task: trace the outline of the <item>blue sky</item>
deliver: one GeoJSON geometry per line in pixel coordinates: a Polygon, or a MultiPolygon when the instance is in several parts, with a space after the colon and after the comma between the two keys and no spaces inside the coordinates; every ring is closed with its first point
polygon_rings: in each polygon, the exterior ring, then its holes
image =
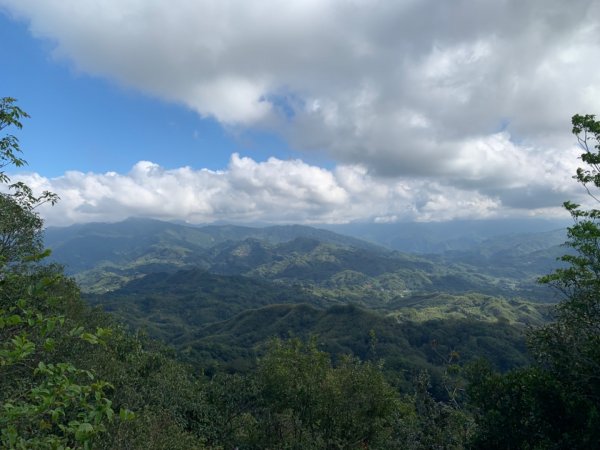
{"type": "Polygon", "coordinates": [[[27,169],[49,177],[57,177],[69,170],[100,172],[112,171],[127,172],[139,160],[148,160],[167,168],[188,166],[218,170],[226,167],[231,154],[237,152],[260,161],[272,156],[287,158],[297,156],[284,141],[271,133],[251,130],[227,131],[214,119],[204,118],[184,105],[164,101],[112,81],[78,71],[67,61],[54,57],[52,53],[54,45],[50,39],[37,39],[32,36],[23,20],[12,20],[5,14],[0,14],[0,42],[11,44],[0,47],[0,59],[10,62],[2,68],[2,95],[17,98],[19,105],[32,117],[24,122],[24,132],[18,133],[28,164],[27,169]]]}
{"type": "Polygon", "coordinates": [[[132,215],[204,223],[216,221],[290,223],[320,223],[430,221],[562,215],[561,202],[586,198],[571,177],[577,165],[578,150],[570,133],[570,116],[576,113],[597,113],[600,97],[600,2],[593,0],[542,0],[446,4],[433,0],[383,0],[375,5],[361,0],[260,0],[140,2],[136,0],[0,0],[1,96],[13,96],[32,117],[18,135],[30,166],[11,175],[38,190],[51,189],[63,198],[58,206],[40,210],[49,224],[62,225],[90,221],[115,221],[132,215]]]}

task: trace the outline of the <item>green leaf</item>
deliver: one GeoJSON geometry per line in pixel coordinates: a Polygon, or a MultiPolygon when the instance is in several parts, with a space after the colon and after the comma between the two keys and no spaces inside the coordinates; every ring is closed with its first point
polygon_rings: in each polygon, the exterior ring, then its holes
{"type": "Polygon", "coordinates": [[[119,414],[120,420],[125,421],[129,421],[135,419],[135,413],[127,409],[121,408],[119,412],[119,414]]]}
{"type": "Polygon", "coordinates": [[[94,335],[96,334],[88,333],[84,333],[82,334],[81,334],[80,338],[90,343],[91,344],[98,344],[99,342],[98,336],[94,335]]]}
{"type": "Polygon", "coordinates": [[[43,346],[44,350],[49,351],[53,351],[56,345],[55,340],[51,338],[47,338],[44,342],[43,346]]]}
{"type": "Polygon", "coordinates": [[[14,314],[5,319],[6,323],[8,326],[12,326],[20,324],[24,321],[23,320],[21,317],[21,316],[14,314]]]}
{"type": "Polygon", "coordinates": [[[93,433],[94,431],[94,426],[89,423],[81,423],[77,428],[76,432],[75,433],[75,438],[76,440],[81,442],[89,439],[93,433]]]}

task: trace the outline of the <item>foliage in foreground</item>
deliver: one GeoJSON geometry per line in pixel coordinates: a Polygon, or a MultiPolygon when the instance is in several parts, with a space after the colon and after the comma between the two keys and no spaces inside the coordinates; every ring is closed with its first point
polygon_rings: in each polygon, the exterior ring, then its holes
{"type": "MultiPolygon", "coordinates": [[[[600,441],[600,209],[582,209],[578,204],[566,202],[564,206],[571,214],[575,224],[568,229],[568,244],[575,252],[560,258],[568,265],[542,278],[542,282],[551,284],[565,296],[562,302],[556,307],[554,321],[530,332],[529,341],[535,364],[529,368],[511,372],[503,376],[484,369],[474,371],[470,390],[473,404],[479,408],[477,436],[474,443],[480,448],[515,448],[582,449],[597,448],[600,441]]],[[[597,201],[591,190],[600,188],[600,122],[592,115],[577,115],[572,118],[573,130],[583,150],[581,159],[588,167],[578,169],[574,178],[585,187],[592,198],[597,201]]]]}

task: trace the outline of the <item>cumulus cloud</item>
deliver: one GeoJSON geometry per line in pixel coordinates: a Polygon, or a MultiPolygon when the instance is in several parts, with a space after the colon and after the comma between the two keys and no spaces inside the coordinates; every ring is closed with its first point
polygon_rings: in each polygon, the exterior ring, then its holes
{"type": "MultiPolygon", "coordinates": [[[[92,189],[84,183],[99,183],[99,190],[121,183],[139,191],[138,210],[162,197],[139,180],[150,180],[165,191],[177,185],[190,217],[214,217],[229,209],[244,218],[253,218],[250,210],[243,212],[232,191],[246,192],[249,205],[279,204],[306,210],[310,204],[318,217],[323,205],[335,209],[340,204],[349,204],[361,194],[343,183],[345,175],[386,193],[380,221],[398,214],[390,205],[412,209],[420,218],[428,208],[433,214],[471,198],[483,212],[497,208],[545,208],[562,199],[573,167],[568,121],[572,113],[593,113],[600,103],[600,2],[593,0],[420,1],[312,0],[213,1],[195,0],[106,0],[98,3],[75,0],[0,0],[0,8],[28,21],[33,35],[54,41],[56,57],[66,59],[83,72],[103,76],[167,100],[178,102],[229,127],[266,129],[280,134],[297,150],[325,152],[340,165],[335,172],[272,160],[265,165],[235,157],[225,173],[179,169],[176,173],[140,163],[127,176],[70,173],[52,183],[80,183],[82,189],[92,189]],[[285,166],[290,179],[267,180],[265,172],[279,165],[285,166]],[[283,200],[292,189],[296,193],[292,205],[283,200]],[[413,195],[404,204],[403,195],[413,195]]],[[[108,198],[88,196],[78,208],[95,208],[108,198]]]]}
{"type": "Polygon", "coordinates": [[[502,217],[508,214],[534,215],[538,213],[549,214],[561,214],[556,202],[550,209],[532,209],[522,197],[512,205],[505,205],[501,197],[424,179],[409,179],[395,180],[371,176],[365,167],[357,165],[342,165],[331,171],[304,163],[300,160],[282,160],[271,158],[263,162],[233,154],[226,169],[221,171],[195,170],[188,167],[167,170],[152,162],[140,161],[127,174],[66,172],[63,176],[49,179],[38,174],[15,174],[12,179],[26,182],[36,191],[49,190],[58,193],[62,200],[55,206],[43,205],[40,211],[49,225],[68,225],[74,223],[98,221],[117,221],[133,216],[151,217],[166,220],[181,220],[193,223],[208,223],[221,220],[238,222],[305,223],[343,223],[367,219],[376,222],[393,222],[407,220],[423,221],[494,217],[502,217]]]}

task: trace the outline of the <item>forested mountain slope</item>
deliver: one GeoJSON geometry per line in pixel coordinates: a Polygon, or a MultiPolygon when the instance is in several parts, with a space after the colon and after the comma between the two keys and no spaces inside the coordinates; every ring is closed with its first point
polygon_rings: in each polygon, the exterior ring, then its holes
{"type": "MultiPolygon", "coordinates": [[[[152,221],[130,220],[119,224],[94,224],[76,229],[73,240],[53,229],[49,233],[58,245],[55,257],[76,254],[78,239],[94,241],[106,251],[100,256],[80,254],[84,261],[76,267],[91,268],[75,274],[84,282],[92,280],[91,273],[103,280],[117,278],[108,291],[93,284],[87,285],[97,290],[85,296],[89,303],[101,306],[128,324],[132,330],[144,330],[151,336],[174,346],[191,363],[210,373],[251,370],[272,339],[296,337],[304,339],[315,336],[321,348],[333,355],[354,354],[364,359],[383,360],[385,369],[404,387],[419,369],[426,369],[433,374],[435,386],[439,391],[445,355],[453,351],[466,361],[484,354],[498,368],[504,370],[527,363],[523,332],[527,325],[544,323],[548,307],[533,295],[536,304],[519,297],[533,280],[522,275],[499,277],[481,273],[475,265],[444,260],[444,256],[409,255],[364,243],[308,227],[274,227],[256,230],[244,227],[216,226],[197,228],[152,221]]],[[[521,257],[544,246],[531,244],[527,249],[513,251],[521,257]]],[[[498,243],[493,251],[479,250],[486,256],[507,250],[498,243]]]]}
{"type": "Polygon", "coordinates": [[[267,245],[274,245],[301,237],[344,246],[382,251],[381,247],[353,238],[339,235],[332,232],[298,225],[257,228],[228,225],[197,227],[146,219],[129,219],[119,223],[91,223],[61,228],[51,227],[45,230],[45,245],[53,250],[52,259],[64,265],[67,273],[74,275],[84,290],[101,292],[114,289],[141,275],[158,271],[170,271],[186,267],[201,267],[207,269],[211,266],[214,252],[208,249],[228,243],[256,239],[267,245]]]}
{"type": "Polygon", "coordinates": [[[300,287],[283,285],[236,275],[230,276],[212,274],[198,269],[187,269],[172,273],[158,272],[130,282],[120,289],[102,295],[90,294],[85,297],[91,304],[100,305],[126,322],[134,329],[147,329],[152,336],[170,342],[190,333],[204,325],[228,319],[244,311],[274,304],[292,304],[308,302],[318,306],[323,306],[327,304],[323,299],[316,297],[300,287]]]}
{"type": "Polygon", "coordinates": [[[201,328],[189,336],[177,338],[172,342],[192,360],[203,361],[205,368],[215,370],[220,367],[230,370],[243,370],[265,351],[271,338],[287,339],[296,337],[306,341],[314,335],[320,348],[337,357],[347,354],[353,354],[364,360],[381,360],[385,371],[393,375],[399,382],[408,383],[419,370],[426,369],[440,376],[447,356],[453,351],[465,362],[481,357],[488,358],[497,369],[504,370],[523,365],[528,361],[521,328],[505,323],[495,323],[464,319],[435,320],[417,323],[409,321],[401,321],[352,305],[340,305],[327,308],[319,308],[305,304],[275,305],[246,311],[226,321],[217,323],[201,328]]]}
{"type": "Polygon", "coordinates": [[[121,222],[80,224],[67,227],[50,227],[45,230],[45,242],[48,247],[53,249],[54,258],[67,266],[68,271],[75,273],[106,263],[117,265],[128,265],[143,257],[151,261],[158,260],[168,263],[196,263],[200,261],[192,254],[222,243],[253,238],[275,244],[292,240],[298,237],[312,238],[324,242],[359,248],[375,249],[380,247],[362,240],[337,234],[330,231],[297,225],[264,227],[260,228],[229,225],[199,227],[148,219],[132,218],[121,222]]]}
{"type": "Polygon", "coordinates": [[[474,250],[447,252],[441,255],[419,256],[396,252],[360,240],[305,226],[282,226],[261,228],[222,226],[193,227],[150,220],[132,219],[117,224],[90,224],[64,228],[51,228],[46,231],[46,244],[53,249],[53,259],[66,265],[67,271],[75,277],[85,291],[100,293],[113,290],[148,273],[164,271],[170,272],[183,268],[199,268],[217,274],[242,275],[274,281],[300,284],[313,290],[315,294],[377,305],[417,292],[480,292],[490,295],[519,296],[551,302],[551,294],[537,285],[534,280],[556,264],[553,257],[562,249],[555,244],[561,236],[561,232],[503,236],[486,241],[474,250]]]}
{"type": "MultiPolygon", "coordinates": [[[[371,311],[333,298],[315,295],[301,286],[263,281],[236,275],[214,275],[195,268],[171,273],[155,273],[134,281],[115,291],[100,295],[86,295],[87,301],[114,313],[134,329],[144,329],[152,336],[174,345],[180,349],[202,354],[191,359],[204,362],[217,360],[228,365],[242,356],[250,358],[273,337],[307,337],[312,334],[322,336],[330,351],[337,347],[332,342],[344,338],[347,342],[364,343],[371,330],[396,328],[396,333],[400,339],[409,323],[414,328],[427,321],[438,320],[438,326],[443,327],[445,323],[468,323],[465,328],[481,327],[492,330],[499,324],[512,329],[512,342],[499,344],[499,348],[513,347],[517,339],[522,343],[522,331],[526,325],[544,323],[547,307],[536,303],[475,294],[460,295],[436,294],[408,297],[371,311]],[[317,318],[322,316],[333,319],[326,327],[317,318]],[[207,361],[205,351],[215,351],[219,356],[212,355],[207,361]]],[[[364,356],[364,348],[347,346],[336,350],[349,351],[364,356]]],[[[407,348],[400,346],[393,353],[402,352],[407,348]]]]}

